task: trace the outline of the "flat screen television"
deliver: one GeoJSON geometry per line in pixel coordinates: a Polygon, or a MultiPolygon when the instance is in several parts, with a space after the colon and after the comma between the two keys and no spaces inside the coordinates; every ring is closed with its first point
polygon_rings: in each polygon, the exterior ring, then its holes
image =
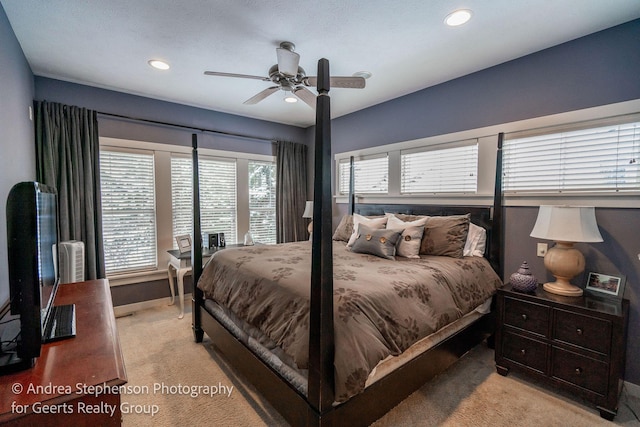
{"type": "Polygon", "coordinates": [[[17,356],[10,364],[19,369],[33,366],[35,358],[39,356],[45,330],[52,314],[53,303],[59,282],[57,271],[58,255],[57,247],[59,242],[58,223],[58,210],[57,195],[55,189],[37,182],[22,182],[15,185],[10,191],[6,205],[10,302],[11,314],[19,316],[20,331],[15,340],[15,352],[17,356]]]}

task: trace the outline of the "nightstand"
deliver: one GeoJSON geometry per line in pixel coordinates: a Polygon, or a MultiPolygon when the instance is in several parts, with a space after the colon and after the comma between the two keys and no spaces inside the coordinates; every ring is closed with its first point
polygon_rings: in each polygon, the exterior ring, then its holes
{"type": "Polygon", "coordinates": [[[622,388],[624,374],[629,301],[601,299],[589,296],[567,297],[548,293],[540,287],[532,294],[516,292],[508,284],[497,292],[497,329],[495,347],[495,359],[497,372],[506,376],[511,369],[523,373],[551,386],[566,390],[596,405],[602,417],[611,421],[617,413],[619,396],[622,388]]]}

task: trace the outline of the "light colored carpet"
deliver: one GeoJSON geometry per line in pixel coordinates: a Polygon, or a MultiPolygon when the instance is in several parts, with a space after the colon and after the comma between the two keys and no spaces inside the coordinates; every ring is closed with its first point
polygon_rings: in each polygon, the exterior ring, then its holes
{"type": "MultiPolygon", "coordinates": [[[[176,306],[166,306],[140,311],[131,316],[119,318],[117,322],[130,388],[122,397],[124,426],[176,426],[180,425],[201,426],[285,426],[285,421],[247,382],[237,376],[222,358],[216,354],[206,336],[204,344],[195,344],[192,337],[190,312],[185,313],[184,319],[178,320],[176,306]]],[[[601,419],[596,410],[577,401],[530,382],[514,374],[504,377],[496,374],[493,363],[493,351],[480,344],[449,370],[428,383],[375,423],[374,427],[409,426],[554,426],[573,427],[618,425],[640,427],[640,423],[633,413],[640,414],[640,399],[623,395],[620,410],[614,424],[601,419]]]]}

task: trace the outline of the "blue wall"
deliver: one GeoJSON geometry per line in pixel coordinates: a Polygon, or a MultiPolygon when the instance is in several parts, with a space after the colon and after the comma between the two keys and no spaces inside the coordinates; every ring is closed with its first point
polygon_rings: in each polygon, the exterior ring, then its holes
{"type": "MultiPolygon", "coordinates": [[[[35,77],[35,99],[80,106],[105,113],[163,122],[201,129],[212,129],[223,132],[244,134],[260,138],[279,139],[305,143],[304,129],[296,127],[209,110],[103,89],[41,77],[35,77]]],[[[105,115],[99,115],[99,136],[189,146],[191,145],[191,130],[184,130],[145,123],[111,118],[105,115]]],[[[272,144],[268,141],[255,140],[205,133],[199,136],[199,147],[272,155],[272,144]]]]}
{"type": "Polygon", "coordinates": [[[0,211],[0,305],[4,304],[9,298],[7,252],[6,217],[5,205],[9,191],[14,184],[21,181],[31,181],[35,179],[35,149],[33,123],[29,118],[29,108],[32,104],[34,93],[33,75],[20,46],[14,34],[4,10],[0,4],[0,154],[0,211]]]}
{"type": "MultiPolygon", "coordinates": [[[[337,153],[445,134],[631,100],[640,99],[640,20],[636,20],[605,30],[405,96],[332,120],[332,152],[337,153]]],[[[626,372],[625,380],[640,385],[640,270],[638,234],[640,227],[640,209],[597,208],[597,220],[605,241],[595,245],[578,245],[585,255],[588,270],[627,276],[626,296],[631,302],[626,372]]],[[[505,219],[506,237],[504,274],[508,278],[525,259],[540,280],[550,279],[541,259],[535,256],[535,241],[529,235],[537,214],[538,206],[506,208],[505,219]]],[[[336,206],[334,221],[347,211],[346,205],[341,204],[336,206]]],[[[585,283],[585,277],[578,277],[573,282],[585,283]]],[[[308,132],[307,137],[311,140],[314,133],[308,132]]]]}
{"type": "Polygon", "coordinates": [[[640,98],[640,19],[578,39],[435,86],[335,119],[332,123],[333,152],[342,152],[482,127],[640,98]]]}

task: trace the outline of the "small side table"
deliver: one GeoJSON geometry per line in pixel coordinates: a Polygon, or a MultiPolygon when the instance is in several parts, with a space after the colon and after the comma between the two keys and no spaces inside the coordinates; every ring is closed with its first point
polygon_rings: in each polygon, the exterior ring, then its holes
{"type": "MultiPolygon", "coordinates": [[[[184,316],[184,283],[183,281],[185,274],[192,271],[191,258],[191,251],[182,253],[177,249],[173,250],[168,250],[170,257],[167,269],[169,284],[171,295],[171,301],[169,305],[174,304],[175,297],[173,271],[174,270],[176,275],[180,308],[180,313],[178,317],[181,320],[184,316]]],[[[203,264],[205,264],[209,259],[219,248],[205,249],[203,251],[202,256],[203,264]]]]}
{"type": "MultiPolygon", "coordinates": [[[[184,283],[183,281],[185,274],[192,271],[191,258],[191,251],[182,253],[178,249],[168,250],[170,257],[167,269],[169,284],[171,295],[171,301],[169,305],[173,305],[175,298],[173,271],[171,270],[175,270],[180,308],[180,313],[178,317],[181,320],[184,316],[184,283]]],[[[233,244],[222,247],[216,247],[208,249],[204,247],[202,254],[203,265],[205,265],[214,253],[227,248],[240,247],[245,246],[241,244],[233,244]]]]}

